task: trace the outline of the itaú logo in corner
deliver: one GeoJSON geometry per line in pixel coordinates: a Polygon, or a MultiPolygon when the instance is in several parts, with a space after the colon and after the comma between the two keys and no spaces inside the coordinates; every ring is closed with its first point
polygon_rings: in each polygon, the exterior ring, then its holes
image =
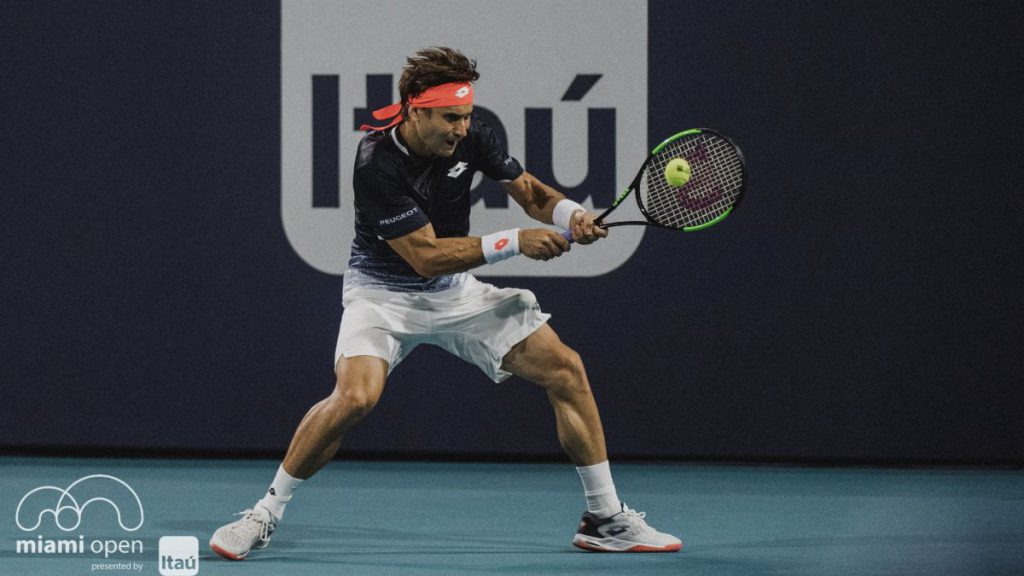
{"type": "MultiPolygon", "coordinates": [[[[137,492],[126,482],[116,477],[104,474],[95,474],[79,478],[64,488],[51,485],[40,486],[29,491],[19,500],[15,513],[15,523],[22,532],[32,532],[55,528],[65,533],[76,531],[84,525],[92,527],[113,517],[124,532],[136,532],[144,524],[144,510],[137,492]],[[90,516],[95,516],[96,522],[86,521],[90,516]]],[[[83,554],[90,552],[108,557],[112,554],[140,554],[144,552],[142,540],[89,539],[84,535],[54,538],[38,533],[34,539],[17,540],[15,548],[17,554],[83,554]]]]}
{"type": "MultiPolygon", "coordinates": [[[[540,0],[451,0],[446,6],[459,14],[458,34],[437,33],[424,41],[423,30],[449,30],[448,12],[424,13],[412,0],[395,0],[395,13],[418,13],[417,18],[389,22],[390,35],[411,40],[381,45],[376,30],[364,24],[380,19],[377,4],[352,0],[283,1],[281,8],[281,208],[284,233],[295,253],[307,264],[328,274],[344,273],[354,237],[353,167],[363,123],[378,124],[371,111],[398,100],[397,82],[406,57],[427,45],[449,45],[477,60],[481,78],[474,86],[474,116],[491,127],[510,155],[520,161],[527,171],[595,213],[609,207],[645,158],[648,150],[647,37],[647,2],[643,0],[591,0],[585,9],[601,17],[588,19],[585,37],[564,34],[564,22],[579,20],[579,3],[553,3],[540,0]],[[631,38],[631,42],[608,42],[606,38],[631,38]],[[496,22],[515,22],[514,26],[492,26],[496,22]]],[[[554,263],[516,257],[472,270],[477,276],[596,276],[611,272],[630,259],[643,238],[645,227],[619,227],[597,246],[577,248],[554,263]]],[[[447,173],[452,178],[472,178],[471,235],[481,237],[503,229],[548,227],[528,217],[498,184],[460,164],[447,173]]]]}

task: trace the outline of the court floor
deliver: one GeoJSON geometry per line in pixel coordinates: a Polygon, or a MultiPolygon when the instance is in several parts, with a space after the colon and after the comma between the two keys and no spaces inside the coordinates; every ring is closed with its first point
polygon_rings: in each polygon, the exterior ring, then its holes
{"type": "Polygon", "coordinates": [[[648,574],[723,575],[1024,575],[1024,470],[894,469],[612,463],[619,494],[632,508],[646,511],[651,525],[683,538],[684,550],[676,554],[610,555],[578,551],[569,544],[584,506],[579,480],[570,464],[336,461],[300,488],[269,548],[242,562],[227,562],[210,553],[206,544],[212,531],[261,496],[278,465],[268,460],[102,459],[1,457],[0,471],[0,571],[1,575],[160,574],[160,537],[193,536],[199,539],[198,575],[269,575],[648,574]],[[82,510],[61,510],[62,529],[40,510],[58,506],[60,491],[30,491],[43,485],[64,488],[93,473],[116,477],[135,490],[145,518],[140,529],[123,530],[112,507],[100,500],[83,507],[91,497],[116,501],[126,528],[135,528],[130,494],[109,479],[95,478],[68,490],[82,510]],[[85,550],[58,549],[58,540],[71,540],[85,550]]]}

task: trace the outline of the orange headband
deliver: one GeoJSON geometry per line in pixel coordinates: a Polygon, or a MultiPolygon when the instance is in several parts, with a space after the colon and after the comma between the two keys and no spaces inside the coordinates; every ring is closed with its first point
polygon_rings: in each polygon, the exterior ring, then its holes
{"type": "MultiPolygon", "coordinates": [[[[408,100],[410,105],[422,108],[433,108],[473,104],[473,88],[470,83],[460,82],[454,82],[436,86],[429,88],[422,93],[408,100]]],[[[371,126],[366,124],[360,125],[360,130],[371,130],[376,131],[385,130],[400,123],[404,118],[401,112],[403,103],[397,102],[372,112],[373,117],[379,120],[393,119],[384,126],[371,126]]]]}

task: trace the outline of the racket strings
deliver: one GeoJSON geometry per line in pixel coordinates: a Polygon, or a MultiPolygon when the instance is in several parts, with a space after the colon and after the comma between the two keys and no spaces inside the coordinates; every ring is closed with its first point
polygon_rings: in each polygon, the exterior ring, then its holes
{"type": "Polygon", "coordinates": [[[705,133],[674,141],[656,155],[649,164],[640,187],[640,199],[650,218],[659,224],[675,228],[691,228],[712,222],[730,210],[736,203],[742,190],[744,177],[743,164],[734,146],[727,140],[716,135],[705,133]],[[691,179],[680,187],[670,185],[665,178],[666,165],[674,158],[685,158],[691,166],[691,179]]]}

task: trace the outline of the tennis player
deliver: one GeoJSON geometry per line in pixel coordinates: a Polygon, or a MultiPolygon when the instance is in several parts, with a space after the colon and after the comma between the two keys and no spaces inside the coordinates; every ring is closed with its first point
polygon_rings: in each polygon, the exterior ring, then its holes
{"type": "Polygon", "coordinates": [[[237,521],[218,528],[210,540],[212,551],[238,561],[254,550],[266,547],[297,487],[334,457],[347,430],[365,416],[377,403],[390,372],[419,344],[432,343],[479,367],[497,383],[515,374],[544,388],[554,410],[560,444],[577,467],[588,505],[572,544],[587,550],[626,552],[667,552],[681,549],[681,540],[650,528],[642,514],[620,502],[610,471],[601,421],[580,356],[559,339],[531,291],[496,287],[478,280],[467,270],[518,256],[547,261],[570,250],[570,243],[556,230],[541,228],[500,230],[482,237],[468,237],[471,181],[477,171],[496,181],[535,220],[571,231],[575,242],[588,245],[608,234],[594,223],[594,215],[526,172],[518,161],[507,154],[493,130],[473,116],[474,83],[479,77],[474,60],[451,48],[429,48],[408,58],[399,85],[401,101],[373,113],[385,125],[361,127],[369,132],[360,143],[354,171],[356,234],[343,286],[343,312],[335,354],[336,386],[330,395],[312,407],[302,420],[267,493],[237,521]]]}

